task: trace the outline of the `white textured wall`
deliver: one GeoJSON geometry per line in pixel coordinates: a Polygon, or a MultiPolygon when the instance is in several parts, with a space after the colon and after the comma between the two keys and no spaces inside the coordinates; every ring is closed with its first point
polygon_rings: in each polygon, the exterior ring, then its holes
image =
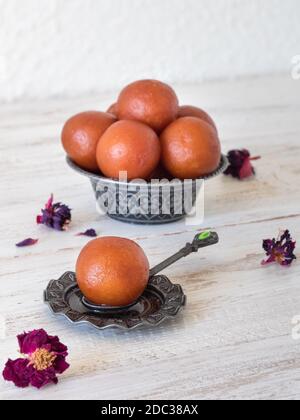
{"type": "Polygon", "coordinates": [[[292,56],[300,52],[300,0],[0,0],[0,100],[12,100],[22,97],[44,97],[56,95],[77,95],[85,92],[107,90],[141,77],[155,77],[171,82],[192,82],[210,79],[289,71],[292,56]]]}

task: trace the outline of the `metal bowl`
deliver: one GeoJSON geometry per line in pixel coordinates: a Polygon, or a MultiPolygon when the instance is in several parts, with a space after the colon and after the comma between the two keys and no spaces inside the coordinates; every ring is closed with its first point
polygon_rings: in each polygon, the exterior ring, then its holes
{"type": "Polygon", "coordinates": [[[130,182],[106,178],[100,174],[92,173],[81,168],[77,165],[67,156],[67,162],[70,167],[78,173],[88,178],[92,185],[94,191],[98,209],[102,214],[106,214],[113,219],[123,222],[137,224],[162,224],[175,222],[185,217],[192,209],[195,203],[204,181],[208,180],[217,176],[225,171],[228,166],[228,160],[225,155],[222,155],[221,161],[217,170],[207,176],[194,180],[188,180],[182,181],[178,180],[168,181],[170,180],[152,181],[148,182],[141,180],[130,182]]]}
{"type": "Polygon", "coordinates": [[[141,326],[157,326],[168,319],[175,318],[186,302],[186,298],[180,285],[174,285],[166,276],[157,276],[150,278],[147,288],[141,297],[135,303],[128,307],[116,308],[99,306],[91,304],[85,300],[83,295],[78,287],[75,273],[71,272],[66,272],[60,279],[51,281],[44,293],[44,300],[49,306],[52,312],[56,315],[61,315],[67,318],[71,322],[75,324],[89,324],[94,327],[101,330],[112,328],[131,330],[141,326]]]}

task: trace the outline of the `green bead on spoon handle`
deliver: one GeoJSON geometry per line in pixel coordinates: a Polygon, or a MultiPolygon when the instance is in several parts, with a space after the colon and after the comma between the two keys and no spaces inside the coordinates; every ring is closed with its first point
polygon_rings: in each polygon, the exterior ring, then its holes
{"type": "Polygon", "coordinates": [[[156,275],[166,268],[172,265],[179,260],[191,254],[199,251],[199,249],[207,247],[213,245],[217,244],[219,241],[218,233],[214,232],[206,231],[196,235],[192,243],[188,243],[185,247],[175,254],[156,266],[150,270],[150,278],[156,275]]]}

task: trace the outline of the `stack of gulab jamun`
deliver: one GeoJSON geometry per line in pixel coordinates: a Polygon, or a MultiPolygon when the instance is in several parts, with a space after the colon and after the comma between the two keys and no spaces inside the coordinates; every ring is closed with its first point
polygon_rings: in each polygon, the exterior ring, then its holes
{"type": "Polygon", "coordinates": [[[193,106],[180,106],[177,96],[173,89],[164,83],[154,80],[142,80],[133,83],[123,89],[116,103],[110,106],[107,112],[94,111],[81,113],[73,117],[66,122],[62,132],[62,143],[67,154],[79,167],[91,172],[100,173],[106,177],[118,180],[120,172],[127,172],[128,180],[139,179],[149,180],[158,176],[182,179],[196,179],[212,173],[218,168],[221,160],[221,148],[217,128],[215,123],[208,113],[201,109],[193,106]]]}

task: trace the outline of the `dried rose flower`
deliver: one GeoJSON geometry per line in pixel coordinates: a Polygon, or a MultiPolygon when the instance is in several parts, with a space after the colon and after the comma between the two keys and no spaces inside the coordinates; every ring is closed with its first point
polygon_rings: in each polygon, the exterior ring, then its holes
{"type": "Polygon", "coordinates": [[[88,237],[95,238],[98,236],[95,230],[93,229],[88,229],[86,232],[80,233],[75,236],[84,236],[88,237]]]}
{"type": "Polygon", "coordinates": [[[233,150],[229,152],[227,156],[229,161],[229,166],[224,173],[226,175],[230,175],[241,180],[255,175],[255,171],[251,163],[251,161],[260,159],[260,157],[251,157],[250,153],[246,148],[241,150],[233,150]]]}
{"type": "Polygon", "coordinates": [[[65,372],[69,368],[69,364],[65,361],[68,354],[68,350],[66,346],[60,342],[58,337],[49,336],[43,329],[40,330],[35,330],[29,333],[25,333],[18,336],[20,351],[23,357],[16,360],[9,359],[5,366],[3,373],[3,378],[7,381],[13,382],[18,387],[25,388],[31,385],[39,389],[51,383],[58,384],[57,375],[65,372]]]}
{"type": "Polygon", "coordinates": [[[38,243],[39,240],[37,239],[28,238],[21,242],[17,244],[16,243],[16,247],[20,247],[18,248],[32,246],[38,243]]]}
{"type": "Polygon", "coordinates": [[[70,223],[71,221],[71,211],[69,207],[61,203],[54,203],[54,198],[52,194],[45,206],[45,209],[42,210],[42,215],[37,216],[37,224],[43,224],[50,228],[60,231],[65,231],[70,223]]]}
{"type": "Polygon", "coordinates": [[[263,241],[263,248],[266,252],[268,258],[261,263],[265,265],[275,262],[283,266],[290,266],[296,258],[294,251],[296,247],[296,242],[292,238],[289,229],[280,234],[277,240],[275,238],[266,240],[263,241]]]}

